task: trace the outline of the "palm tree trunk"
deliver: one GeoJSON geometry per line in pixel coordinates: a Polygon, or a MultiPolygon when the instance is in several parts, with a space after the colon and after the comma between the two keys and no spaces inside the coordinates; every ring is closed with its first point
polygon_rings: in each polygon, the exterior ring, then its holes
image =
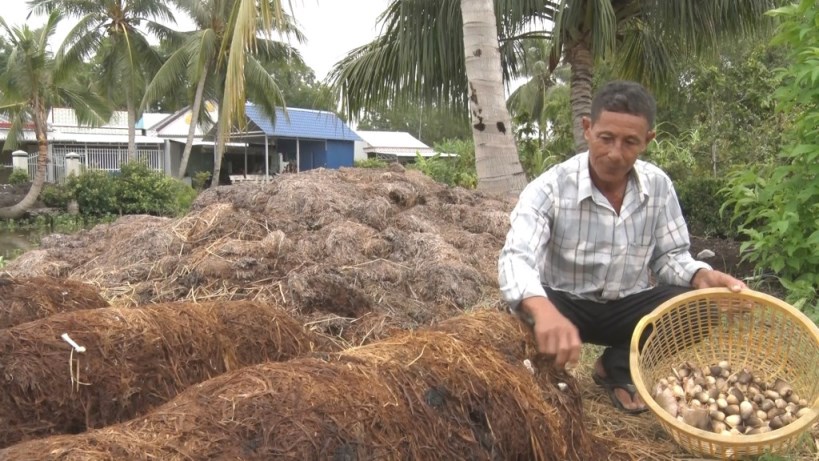
{"type": "Polygon", "coordinates": [[[221,171],[221,167],[222,159],[225,148],[225,144],[223,141],[223,136],[220,125],[221,123],[221,117],[216,126],[216,130],[217,136],[214,148],[214,168],[211,180],[211,187],[215,187],[219,185],[219,179],[221,171]]]}
{"type": "Polygon", "coordinates": [[[48,161],[48,149],[46,113],[45,109],[39,105],[35,108],[34,121],[35,129],[38,145],[38,153],[36,173],[30,189],[20,202],[10,207],[4,208],[0,208],[0,218],[5,219],[15,219],[24,215],[36,202],[44,186],[48,161]]]}
{"type": "Polygon", "coordinates": [[[130,162],[136,159],[135,129],[136,121],[136,111],[131,92],[126,90],[127,92],[126,98],[127,100],[128,130],[128,156],[127,161],[130,162]]]}
{"type": "Polygon", "coordinates": [[[205,86],[207,74],[204,68],[198,83],[192,109],[192,116],[188,135],[182,157],[177,177],[181,180],[186,175],[187,167],[192,148],[192,145],[195,134],[205,86]]]}
{"type": "Polygon", "coordinates": [[[469,84],[469,95],[478,180],[478,189],[491,194],[517,196],[526,185],[527,180],[521,165],[514,138],[511,119],[505,102],[496,22],[493,0],[460,0],[463,20],[465,60],[466,72],[469,84]]]}
{"type": "Polygon", "coordinates": [[[584,136],[582,121],[583,117],[590,117],[592,96],[593,59],[589,45],[585,39],[575,43],[567,44],[565,60],[570,64],[571,71],[570,84],[570,98],[572,110],[573,134],[577,153],[587,150],[588,146],[584,136]]]}

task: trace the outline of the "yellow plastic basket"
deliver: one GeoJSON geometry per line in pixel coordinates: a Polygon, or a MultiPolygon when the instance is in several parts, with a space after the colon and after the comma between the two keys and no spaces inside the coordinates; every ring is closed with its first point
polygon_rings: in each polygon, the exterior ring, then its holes
{"type": "Polygon", "coordinates": [[[819,416],[819,329],[810,319],[790,305],[774,297],[750,290],[734,293],[722,288],[691,291],[668,300],[639,322],[632,337],[630,356],[631,373],[638,392],[662,426],[681,447],[694,454],[722,459],[734,459],[752,455],[785,453],[819,416]],[[715,364],[722,360],[728,360],[735,370],[745,367],[768,382],[778,377],[790,383],[795,392],[808,401],[812,411],[783,428],[758,435],[722,435],[698,429],[678,421],[662,408],[653,398],[651,390],[660,379],[670,375],[672,368],[686,361],[702,366],[715,364]],[[638,345],[645,332],[647,337],[641,351],[638,345]]]}

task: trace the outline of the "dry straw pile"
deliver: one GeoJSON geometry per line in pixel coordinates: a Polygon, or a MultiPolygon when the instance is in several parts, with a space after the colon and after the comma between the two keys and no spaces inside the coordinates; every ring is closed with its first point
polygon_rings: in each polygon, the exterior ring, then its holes
{"type": "Polygon", "coordinates": [[[108,306],[108,302],[101,297],[97,289],[93,286],[75,281],[57,279],[52,277],[44,277],[18,278],[6,276],[0,276],[0,329],[7,328],[36,319],[47,317],[55,313],[85,309],[93,309],[108,306]]]}
{"type": "Polygon", "coordinates": [[[422,459],[427,460],[584,460],[628,459],[613,443],[597,438],[584,429],[577,386],[570,377],[557,375],[546,367],[531,374],[522,363],[532,347],[520,322],[505,313],[486,310],[452,319],[435,328],[409,333],[321,358],[304,358],[243,368],[195,386],[167,404],[136,420],[75,436],[60,436],[19,444],[0,452],[3,460],[103,460],[136,459],[191,460],[232,459],[255,460],[279,459],[380,460],[422,459]],[[558,389],[558,380],[569,383],[565,391],[558,389]]]}
{"type": "Polygon", "coordinates": [[[311,351],[319,339],[304,331],[301,324],[276,307],[254,302],[239,301],[197,304],[181,303],[147,306],[143,308],[105,308],[63,313],[0,331],[0,406],[0,446],[6,446],[17,441],[51,434],[72,433],[127,420],[167,401],[189,386],[246,365],[288,359],[311,351]],[[66,331],[75,343],[87,349],[78,353],[61,337],[66,331]]]}
{"type": "Polygon", "coordinates": [[[384,336],[381,330],[412,328],[455,315],[463,309],[490,300],[497,301],[496,258],[507,228],[510,204],[460,189],[448,188],[419,173],[363,169],[341,169],[279,176],[268,185],[239,185],[208,190],[198,198],[191,213],[180,219],[129,216],[71,237],[55,235],[43,240],[41,247],[12,261],[6,269],[16,275],[53,275],[93,282],[113,304],[130,306],[181,300],[236,299],[269,300],[295,310],[316,328],[343,336],[355,343],[384,336]]]}

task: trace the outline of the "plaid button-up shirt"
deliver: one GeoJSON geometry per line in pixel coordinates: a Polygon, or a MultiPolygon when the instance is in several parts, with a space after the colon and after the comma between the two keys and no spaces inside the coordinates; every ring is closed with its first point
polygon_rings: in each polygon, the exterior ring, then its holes
{"type": "Polygon", "coordinates": [[[552,168],[531,182],[522,193],[511,215],[511,227],[499,258],[499,283],[504,298],[514,310],[523,299],[534,296],[546,296],[543,286],[569,293],[579,298],[600,302],[621,298],[650,288],[650,272],[654,273],[659,283],[687,286],[699,268],[711,268],[708,264],[694,260],[689,251],[690,243],[688,232],[671,179],[660,168],[639,159],[632,170],[619,216],[604,196],[592,185],[587,151],[552,168]]]}

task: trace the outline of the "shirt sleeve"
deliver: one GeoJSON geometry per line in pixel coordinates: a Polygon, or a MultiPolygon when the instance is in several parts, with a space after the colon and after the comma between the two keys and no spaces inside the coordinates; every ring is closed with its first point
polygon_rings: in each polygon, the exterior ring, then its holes
{"type": "Polygon", "coordinates": [[[523,299],[535,296],[547,297],[542,284],[539,267],[545,259],[545,250],[551,234],[549,215],[553,207],[553,196],[542,177],[527,186],[521,194],[517,204],[510,216],[511,226],[500,254],[498,264],[500,289],[503,297],[513,312],[517,312],[523,299]]]}
{"type": "Polygon", "coordinates": [[[661,283],[679,286],[690,287],[692,278],[698,269],[712,269],[707,263],[695,260],[690,253],[690,237],[675,190],[669,180],[665,203],[659,214],[656,229],[655,227],[656,243],[652,264],[652,268],[661,283]]]}

